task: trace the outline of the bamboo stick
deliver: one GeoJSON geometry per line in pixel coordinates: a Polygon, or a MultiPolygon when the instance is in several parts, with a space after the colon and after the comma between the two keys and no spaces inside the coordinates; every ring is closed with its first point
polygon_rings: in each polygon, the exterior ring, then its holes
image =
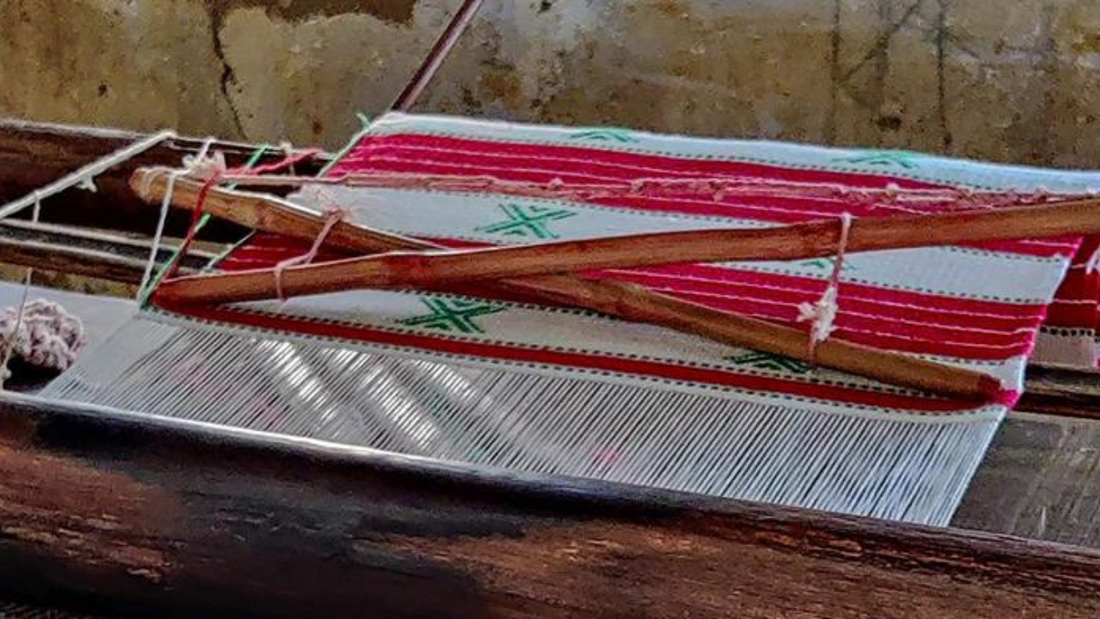
{"type": "MultiPolygon", "coordinates": [[[[836,254],[840,220],[827,220],[762,229],[724,229],[668,232],[468,250],[406,251],[287,268],[282,275],[283,290],[289,295],[302,295],[354,288],[433,287],[474,281],[523,278],[540,275],[699,262],[808,259],[836,254]]],[[[847,248],[848,253],[974,242],[1077,234],[1100,233],[1100,200],[1084,200],[1054,204],[983,211],[856,220],[852,225],[847,248]]],[[[273,277],[269,269],[183,278],[166,285],[162,292],[177,302],[218,303],[271,298],[273,277]]]]}
{"type": "MultiPolygon", "coordinates": [[[[1001,392],[1000,380],[979,372],[948,366],[831,338],[817,346],[815,359],[810,359],[806,332],[757,319],[735,315],[677,299],[629,283],[582,279],[567,274],[519,280],[481,282],[471,292],[479,296],[513,298],[518,295],[544,302],[578,306],[633,321],[644,322],[675,329],[728,344],[781,355],[889,383],[967,399],[988,400],[1001,392]]],[[[215,188],[209,193],[205,206],[209,213],[248,227],[278,233],[313,241],[326,223],[319,214],[271,196],[215,188]]],[[[326,246],[359,253],[434,247],[429,243],[369,229],[346,222],[338,222],[326,238],[326,246]]],[[[166,178],[160,170],[138,170],[130,184],[142,199],[159,205],[166,189],[166,178]]],[[[201,184],[188,179],[177,180],[171,202],[177,208],[192,210],[201,184]]],[[[157,300],[171,305],[180,299],[158,293],[157,300]]],[[[268,282],[273,288],[274,282],[269,271],[268,282]]]]}

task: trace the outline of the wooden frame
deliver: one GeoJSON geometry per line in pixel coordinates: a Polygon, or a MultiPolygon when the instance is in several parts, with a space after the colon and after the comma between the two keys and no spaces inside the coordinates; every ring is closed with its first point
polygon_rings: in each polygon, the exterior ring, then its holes
{"type": "Polygon", "coordinates": [[[164,617],[333,617],[370,615],[388,617],[778,617],[1095,617],[1100,609],[1100,552],[994,535],[928,528],[694,496],[601,482],[516,474],[90,407],[8,395],[0,400],[0,597],[85,611],[164,617]]]}
{"type": "MultiPolygon", "coordinates": [[[[369,608],[381,616],[427,617],[534,616],[954,617],[1095,616],[1100,609],[1100,552],[1002,536],[926,528],[572,479],[520,475],[94,408],[7,395],[0,402],[0,598],[101,613],[144,616],[360,616],[369,608]]],[[[0,123],[0,196],[14,197],[141,136],[69,127],[0,123]]],[[[61,224],[135,221],[148,212],[125,186],[129,173],[140,164],[174,165],[200,142],[179,139],[101,177],[97,194],[74,192],[45,213],[61,224]]],[[[1100,418],[1100,379],[1091,371],[1033,368],[1022,410],[1100,418]]],[[[0,257],[22,256],[8,241],[77,245],[137,260],[147,245],[56,226],[37,228],[10,221],[0,233],[0,257]]],[[[237,162],[255,149],[246,145],[225,145],[237,162]]],[[[134,278],[135,266],[127,262],[116,277],[134,278]]]]}

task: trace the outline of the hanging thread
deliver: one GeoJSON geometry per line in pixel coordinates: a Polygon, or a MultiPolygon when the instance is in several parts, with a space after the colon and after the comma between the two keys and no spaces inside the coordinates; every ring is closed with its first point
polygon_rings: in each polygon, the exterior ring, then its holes
{"type": "Polygon", "coordinates": [[[827,340],[836,329],[835,322],[839,310],[838,301],[838,292],[852,221],[851,213],[845,212],[840,217],[840,231],[836,256],[829,282],[821,298],[815,303],[800,303],[798,322],[810,322],[811,326],[808,345],[808,358],[815,362],[819,345],[827,340]]]}
{"type": "Polygon", "coordinates": [[[205,204],[212,188],[220,182],[224,176],[231,174],[238,176],[253,174],[259,175],[276,172],[289,168],[320,153],[320,149],[307,149],[295,155],[276,162],[251,168],[246,165],[227,169],[223,156],[219,152],[215,161],[202,171],[206,179],[198,193],[187,233],[176,254],[166,268],[162,281],[170,279],[176,275],[182,260],[199,231],[205,210],[205,204]]]}
{"type": "Polygon", "coordinates": [[[324,225],[307,253],[277,263],[273,270],[276,294],[278,299],[285,302],[287,298],[283,289],[282,279],[284,270],[289,267],[311,263],[316,257],[328,236],[336,224],[347,219],[350,215],[350,210],[336,205],[328,205],[321,210],[326,217],[324,225]]]}
{"type": "MultiPolygon", "coordinates": [[[[200,149],[196,155],[184,157],[182,169],[168,171],[165,193],[162,203],[149,257],[138,290],[140,298],[144,297],[152,277],[163,236],[176,182],[180,177],[206,173],[211,166],[216,166],[218,163],[208,161],[208,152],[217,138],[209,137],[204,140],[200,149]]],[[[224,168],[224,157],[221,157],[221,164],[224,168]]]]}

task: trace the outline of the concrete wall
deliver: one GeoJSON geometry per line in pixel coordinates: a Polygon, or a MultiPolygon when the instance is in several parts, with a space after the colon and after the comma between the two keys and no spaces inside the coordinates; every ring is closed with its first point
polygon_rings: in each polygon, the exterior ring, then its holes
{"type": "MultiPolygon", "coordinates": [[[[547,122],[614,124],[667,131],[918,149],[987,159],[1078,167],[1100,167],[1100,3],[1093,0],[492,0],[419,109],[547,122]]],[[[0,0],[0,115],[149,129],[170,125],[190,133],[338,146],[359,126],[354,112],[377,113],[392,99],[460,0],[0,0]]]]}

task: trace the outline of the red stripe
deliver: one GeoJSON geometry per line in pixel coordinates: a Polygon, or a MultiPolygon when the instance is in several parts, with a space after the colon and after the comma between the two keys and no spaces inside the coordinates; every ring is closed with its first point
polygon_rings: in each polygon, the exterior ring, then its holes
{"type": "MultiPolygon", "coordinates": [[[[166,310],[204,320],[245,325],[271,330],[396,346],[418,348],[446,354],[470,356],[518,362],[593,369],[625,374],[647,375],[672,380],[725,386],[750,391],[783,393],[803,397],[830,400],[865,406],[901,409],[930,413],[966,412],[980,404],[957,399],[939,399],[928,396],[912,396],[869,391],[848,387],[813,384],[779,378],[738,373],[733,371],[711,369],[585,353],[576,353],[461,341],[422,335],[396,333],[345,323],[320,322],[289,316],[252,313],[223,307],[197,306],[161,307],[166,310]]],[[[1014,396],[1007,391],[997,402],[1006,401],[1014,396]]]]}
{"type": "Polygon", "coordinates": [[[535,159],[551,157],[584,161],[597,158],[602,164],[654,168],[689,176],[705,176],[752,177],[803,183],[837,184],[873,188],[885,188],[892,184],[902,188],[939,188],[936,184],[877,175],[790,168],[764,164],[643,154],[587,147],[576,147],[542,144],[527,144],[413,134],[392,134],[384,136],[366,136],[353,151],[329,173],[335,177],[351,172],[356,172],[369,163],[371,152],[379,142],[399,146],[404,145],[500,154],[535,159]]]}
{"type": "MultiPolygon", "coordinates": [[[[905,184],[906,179],[835,172],[819,172],[812,177],[826,179],[817,181],[787,178],[790,173],[807,174],[818,171],[794,170],[774,166],[639,155],[599,149],[522,145],[428,136],[367,136],[332,175],[389,172],[481,176],[489,172],[501,180],[546,183],[556,180],[577,184],[602,179],[625,182],[648,178],[708,178],[752,181],[831,182],[838,185],[883,188],[883,182],[909,188],[943,188],[947,186],[922,183],[905,184]],[[869,177],[879,182],[866,183],[869,177]]],[[[903,208],[891,202],[868,202],[817,197],[803,199],[765,195],[754,197],[737,195],[724,205],[709,199],[693,205],[689,201],[654,197],[594,197],[586,201],[612,206],[620,206],[667,212],[755,219],[789,223],[849,212],[860,217],[886,216],[903,211],[941,212],[960,208],[957,201],[943,200],[918,207],[911,204],[903,208]]],[[[1051,248],[1025,241],[1008,241],[974,246],[999,251],[1010,251],[1032,255],[1065,255],[1077,239],[1067,239],[1051,248]]]]}
{"type": "MultiPolygon", "coordinates": [[[[961,311],[948,307],[947,299],[933,295],[923,295],[917,304],[899,294],[898,302],[887,302],[880,298],[869,298],[860,295],[869,287],[843,283],[839,292],[839,300],[849,311],[869,316],[882,315],[884,310],[888,311],[888,319],[917,322],[948,327],[974,328],[976,322],[980,322],[982,330],[1009,331],[1037,327],[1042,321],[1043,305],[1019,305],[1017,314],[1006,313],[1003,304],[986,302],[992,306],[987,312],[961,311]]],[[[825,289],[827,282],[819,279],[804,287],[787,287],[752,282],[747,278],[715,280],[705,278],[705,272],[687,276],[679,276],[654,270],[641,270],[625,271],[607,271],[607,276],[679,293],[750,299],[795,305],[818,299],[825,289]]]]}
{"type": "MultiPolygon", "coordinates": [[[[840,294],[869,301],[920,307],[935,311],[939,310],[974,314],[982,317],[986,315],[1027,318],[1041,318],[1044,311],[1044,304],[1024,304],[960,298],[909,291],[888,289],[856,283],[842,282],[840,294]]],[[[676,278],[692,278],[731,284],[739,283],[820,294],[826,285],[825,281],[805,277],[696,264],[692,265],[670,265],[646,270],[651,273],[659,273],[676,278]]]]}
{"type": "MultiPolygon", "coordinates": [[[[842,300],[835,324],[838,337],[875,347],[909,352],[938,354],[962,358],[1002,359],[1028,351],[1033,335],[1031,330],[1019,332],[994,332],[963,328],[947,328],[935,325],[904,323],[884,318],[858,316],[846,311],[847,307],[842,300]]],[[[763,318],[795,327],[806,325],[798,322],[799,308],[794,305],[764,304],[757,301],[679,293],[675,296],[723,311],[763,318]]]]}
{"type": "Polygon", "coordinates": [[[1100,237],[1093,236],[1085,238],[1073,260],[1073,267],[1069,269],[1065,278],[1056,293],[1054,301],[1049,309],[1046,324],[1051,327],[1074,328],[1096,328],[1099,315],[1096,302],[1100,297],[1100,273],[1095,272],[1089,273],[1085,267],[1100,246],[1100,237]]]}
{"type": "MultiPolygon", "coordinates": [[[[846,284],[841,287],[840,305],[842,309],[837,319],[838,337],[873,347],[920,354],[936,354],[969,359],[1000,360],[1030,352],[1035,331],[1042,321],[1044,306],[1018,306],[1024,315],[1005,315],[1006,304],[952,299],[938,296],[888,291],[898,302],[890,306],[890,315],[883,316],[882,298],[860,298],[867,291],[884,292],[877,288],[846,284]],[[987,311],[975,311],[974,305],[987,311]]],[[[800,303],[816,301],[824,289],[825,282],[801,277],[769,274],[700,265],[687,265],[647,270],[605,272],[603,276],[637,283],[717,309],[765,319],[795,327],[808,328],[798,321],[800,303]]],[[[301,242],[289,240],[281,250],[272,239],[257,235],[265,246],[260,254],[235,255],[221,266],[227,271],[262,267],[303,254],[308,248],[301,242]],[[265,266],[260,256],[271,261],[265,266]]]]}

